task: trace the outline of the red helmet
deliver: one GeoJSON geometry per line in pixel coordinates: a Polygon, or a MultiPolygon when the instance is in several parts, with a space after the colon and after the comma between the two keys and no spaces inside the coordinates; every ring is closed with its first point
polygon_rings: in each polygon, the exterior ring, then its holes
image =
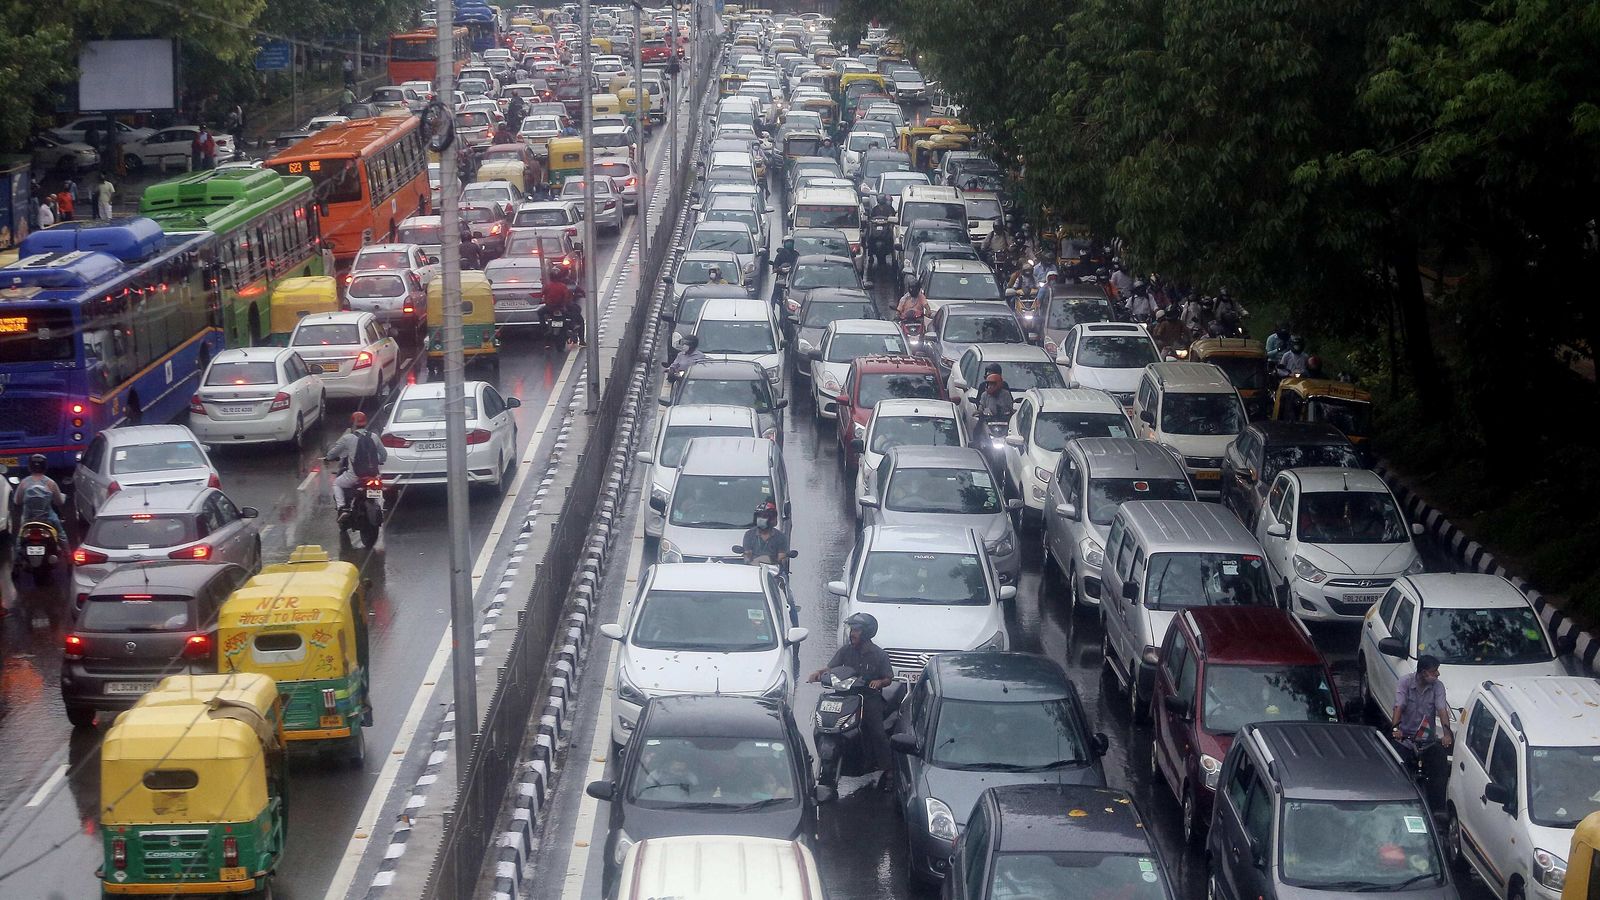
{"type": "Polygon", "coordinates": [[[357,410],[351,414],[350,422],[352,427],[357,428],[364,428],[367,424],[368,420],[367,416],[364,412],[357,410]]]}

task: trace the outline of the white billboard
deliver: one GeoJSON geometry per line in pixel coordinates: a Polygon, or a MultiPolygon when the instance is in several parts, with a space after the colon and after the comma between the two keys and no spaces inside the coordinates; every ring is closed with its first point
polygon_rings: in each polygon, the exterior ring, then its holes
{"type": "Polygon", "coordinates": [[[175,106],[175,51],[172,39],[95,40],[86,42],[80,52],[79,111],[86,112],[169,109],[175,106]]]}

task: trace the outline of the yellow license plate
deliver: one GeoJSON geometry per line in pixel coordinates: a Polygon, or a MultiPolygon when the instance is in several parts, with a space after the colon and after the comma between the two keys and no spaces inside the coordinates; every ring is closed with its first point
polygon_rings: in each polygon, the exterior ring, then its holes
{"type": "Polygon", "coordinates": [[[1197,471],[1192,474],[1196,479],[1203,480],[1217,480],[1220,476],[1220,472],[1213,470],[1206,470],[1204,471],[1197,471]]]}
{"type": "Polygon", "coordinates": [[[7,457],[0,457],[0,467],[18,466],[19,458],[14,456],[9,456],[7,457]]]}
{"type": "Polygon", "coordinates": [[[220,880],[227,882],[248,880],[250,876],[246,868],[241,866],[239,867],[222,867],[220,870],[220,880]]]}
{"type": "Polygon", "coordinates": [[[328,716],[320,716],[319,727],[324,728],[333,728],[342,727],[345,723],[343,717],[338,715],[328,716]]]}

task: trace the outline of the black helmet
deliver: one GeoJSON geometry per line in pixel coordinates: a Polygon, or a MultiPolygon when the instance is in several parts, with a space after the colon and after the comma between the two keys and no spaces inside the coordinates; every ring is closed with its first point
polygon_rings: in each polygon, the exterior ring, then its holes
{"type": "Polygon", "coordinates": [[[1134,293],[1145,293],[1148,289],[1148,283],[1143,279],[1135,279],[1132,284],[1131,288],[1134,293]]]}
{"type": "Polygon", "coordinates": [[[1298,352],[1303,350],[1305,346],[1305,339],[1297,335],[1290,338],[1290,347],[1295,351],[1298,352]]]}
{"type": "Polygon", "coordinates": [[[920,293],[921,287],[920,280],[916,279],[910,279],[907,283],[907,294],[915,296],[920,293]]]}
{"type": "Polygon", "coordinates": [[[48,462],[47,457],[39,452],[28,456],[28,471],[32,474],[42,474],[47,470],[48,462]]]}
{"type": "Polygon", "coordinates": [[[1218,300],[1224,300],[1231,299],[1230,293],[1228,287],[1219,287],[1217,294],[1218,300]]]}
{"type": "Polygon", "coordinates": [[[859,612],[848,617],[844,623],[848,629],[861,628],[863,640],[871,640],[877,634],[878,626],[876,618],[869,613],[859,612]]]}
{"type": "Polygon", "coordinates": [[[1004,374],[1000,363],[992,361],[985,365],[984,370],[984,375],[986,376],[992,374],[1004,374]]]}

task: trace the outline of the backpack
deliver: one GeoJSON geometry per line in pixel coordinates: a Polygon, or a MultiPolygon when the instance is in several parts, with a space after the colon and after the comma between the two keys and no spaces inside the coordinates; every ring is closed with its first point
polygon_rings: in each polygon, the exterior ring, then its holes
{"type": "Polygon", "coordinates": [[[379,474],[381,459],[373,438],[368,432],[357,432],[355,449],[352,454],[351,463],[351,469],[359,477],[369,477],[379,474]]]}

